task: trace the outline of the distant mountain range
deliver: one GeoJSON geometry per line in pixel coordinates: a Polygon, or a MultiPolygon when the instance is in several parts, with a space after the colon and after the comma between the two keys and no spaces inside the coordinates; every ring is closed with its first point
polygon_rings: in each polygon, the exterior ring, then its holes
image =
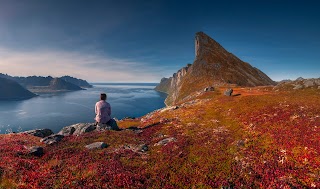
{"type": "Polygon", "coordinates": [[[69,76],[64,76],[60,78],[54,78],[50,76],[46,77],[39,76],[17,77],[13,77],[9,75],[0,73],[0,79],[1,93],[0,100],[13,100],[26,99],[37,95],[33,93],[44,93],[59,92],[68,91],[83,90],[82,87],[87,88],[93,87],[87,81],[69,76]]]}
{"type": "MultiPolygon", "coordinates": [[[[31,87],[36,86],[49,86],[51,81],[54,79],[53,77],[49,76],[45,77],[41,76],[37,76],[19,77],[15,76],[15,77],[5,74],[0,73],[0,77],[9,79],[13,80],[17,82],[21,85],[27,88],[31,86],[31,87]]],[[[71,83],[80,87],[87,88],[92,88],[92,84],[91,86],[87,81],[80,79],[75,78],[70,76],[64,76],[59,78],[62,79],[69,83],[71,83]]]]}
{"type": "Polygon", "coordinates": [[[183,99],[192,93],[201,90],[209,86],[217,86],[234,84],[240,86],[256,86],[273,85],[277,84],[264,73],[258,69],[252,66],[248,63],[244,62],[234,55],[226,50],[217,42],[203,32],[197,32],[195,39],[195,60],[193,64],[189,64],[185,67],[181,69],[170,78],[163,78],[160,83],[155,89],[168,94],[166,101],[166,105],[174,104],[183,99]]]}

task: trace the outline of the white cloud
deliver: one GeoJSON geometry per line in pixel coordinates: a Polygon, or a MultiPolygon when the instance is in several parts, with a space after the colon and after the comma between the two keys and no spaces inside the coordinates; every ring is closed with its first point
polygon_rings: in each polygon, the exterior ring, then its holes
{"type": "Polygon", "coordinates": [[[125,59],[111,58],[104,55],[94,54],[88,54],[77,52],[70,52],[54,50],[28,51],[19,51],[0,47],[0,73],[5,73],[16,76],[26,76],[35,75],[46,76],[50,75],[57,77],[65,75],[69,75],[87,80],[91,82],[159,82],[162,77],[167,75],[173,73],[173,70],[166,70],[166,67],[156,66],[143,62],[138,62],[131,60],[125,59]]]}

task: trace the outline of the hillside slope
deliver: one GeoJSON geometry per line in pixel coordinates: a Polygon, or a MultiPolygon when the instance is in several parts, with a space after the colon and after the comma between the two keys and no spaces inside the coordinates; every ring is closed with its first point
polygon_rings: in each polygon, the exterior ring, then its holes
{"type": "Polygon", "coordinates": [[[91,85],[85,80],[80,79],[69,76],[64,76],[60,78],[68,82],[78,86],[80,87],[87,88],[92,88],[93,86],[91,85]]]}
{"type": "Polygon", "coordinates": [[[37,96],[36,95],[24,88],[16,82],[13,81],[8,79],[2,78],[0,76],[0,100],[21,100],[31,98],[35,96],[37,96]]]}
{"type": "Polygon", "coordinates": [[[23,134],[0,135],[0,188],[178,188],[320,188],[319,170],[320,164],[320,146],[319,142],[320,134],[320,90],[311,88],[294,91],[276,91],[269,87],[242,88],[236,87],[233,92],[242,95],[229,97],[222,95],[225,88],[218,88],[212,92],[204,92],[175,107],[169,107],[152,112],[140,118],[122,120],[118,122],[120,127],[125,128],[131,127],[131,130],[93,132],[78,136],[64,137],[60,143],[53,145],[45,145],[39,142],[39,138],[23,134]],[[45,154],[41,157],[29,156],[24,146],[43,146],[45,154]],[[84,147],[93,142],[104,142],[108,144],[108,148],[89,150],[84,147]]]}
{"type": "Polygon", "coordinates": [[[202,90],[206,87],[216,85],[222,85],[235,84],[239,86],[259,86],[274,85],[275,83],[268,76],[258,69],[253,67],[248,63],[242,61],[231,53],[226,50],[218,43],[203,32],[197,32],[195,39],[195,60],[193,64],[190,64],[180,70],[171,77],[167,79],[162,79],[162,82],[154,89],[168,93],[168,97],[166,100],[166,104],[174,104],[186,97],[194,92],[202,90]]]}
{"type": "Polygon", "coordinates": [[[48,87],[53,90],[65,90],[69,91],[82,90],[82,88],[74,84],[68,82],[63,79],[59,78],[53,78],[50,82],[50,83],[48,87]]]}

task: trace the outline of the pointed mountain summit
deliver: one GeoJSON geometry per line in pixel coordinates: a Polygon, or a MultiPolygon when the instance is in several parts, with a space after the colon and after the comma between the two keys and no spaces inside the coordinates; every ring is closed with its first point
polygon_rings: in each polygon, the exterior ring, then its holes
{"type": "Polygon", "coordinates": [[[221,86],[231,84],[235,84],[239,86],[256,86],[275,85],[275,82],[271,80],[268,76],[258,69],[252,66],[248,63],[244,62],[231,53],[226,50],[217,42],[203,32],[197,32],[195,38],[195,60],[193,64],[189,64],[185,67],[181,69],[170,78],[163,78],[160,83],[155,89],[168,94],[166,101],[166,105],[174,104],[183,99],[194,92],[202,90],[208,86],[221,86]]]}

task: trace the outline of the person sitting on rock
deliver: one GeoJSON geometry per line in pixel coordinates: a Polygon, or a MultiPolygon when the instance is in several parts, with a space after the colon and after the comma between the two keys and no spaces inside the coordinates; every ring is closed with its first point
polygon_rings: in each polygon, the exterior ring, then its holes
{"type": "Polygon", "coordinates": [[[96,115],[95,120],[96,121],[95,125],[101,126],[106,125],[111,126],[111,129],[116,130],[120,130],[115,120],[110,117],[111,115],[111,107],[109,103],[107,101],[106,103],[107,96],[105,93],[101,93],[100,96],[100,101],[98,101],[95,105],[95,111],[96,115]]]}

